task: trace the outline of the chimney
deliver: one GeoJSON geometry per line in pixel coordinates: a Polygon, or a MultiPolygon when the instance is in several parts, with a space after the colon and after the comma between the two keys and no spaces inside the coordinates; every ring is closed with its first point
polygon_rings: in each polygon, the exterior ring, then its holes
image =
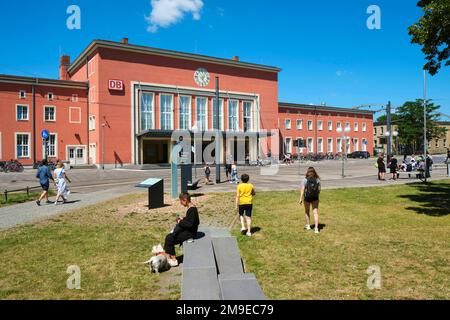
{"type": "Polygon", "coordinates": [[[232,60],[235,61],[239,61],[239,57],[237,56],[233,56],[232,60]]]}
{"type": "Polygon", "coordinates": [[[128,44],[129,43],[129,39],[127,38],[122,38],[122,44],[128,44]]]}
{"type": "Polygon", "coordinates": [[[71,63],[71,59],[70,56],[66,55],[62,55],[60,59],[59,78],[61,80],[70,80],[70,77],[68,73],[68,68],[69,68],[71,63]]]}

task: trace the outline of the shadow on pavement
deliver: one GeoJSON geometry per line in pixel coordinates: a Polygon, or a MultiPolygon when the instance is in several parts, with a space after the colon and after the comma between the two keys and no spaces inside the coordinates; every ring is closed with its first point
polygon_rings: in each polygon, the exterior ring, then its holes
{"type": "Polygon", "coordinates": [[[423,214],[436,217],[445,216],[450,214],[450,184],[424,184],[422,185],[413,185],[412,187],[416,188],[420,193],[412,195],[402,195],[399,197],[408,199],[418,205],[420,205],[416,207],[408,207],[405,209],[409,210],[414,211],[419,214],[423,214]]]}

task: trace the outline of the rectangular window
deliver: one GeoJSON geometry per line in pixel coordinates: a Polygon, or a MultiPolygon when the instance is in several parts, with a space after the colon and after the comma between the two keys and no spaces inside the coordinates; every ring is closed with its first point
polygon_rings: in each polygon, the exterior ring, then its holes
{"type": "Polygon", "coordinates": [[[141,96],[140,120],[141,129],[139,130],[144,131],[155,129],[154,128],[154,93],[144,92],[143,92],[141,96]]]}
{"type": "Polygon", "coordinates": [[[380,129],[381,131],[381,135],[384,135],[384,127],[381,127],[380,129]]]}
{"type": "Polygon", "coordinates": [[[338,138],[337,141],[337,151],[338,153],[342,153],[343,150],[342,145],[342,139],[338,138]]]}
{"type": "Polygon", "coordinates": [[[307,149],[308,153],[313,153],[314,151],[313,139],[312,138],[308,138],[307,141],[307,149]]]}
{"type": "Polygon", "coordinates": [[[303,121],[301,120],[297,120],[296,124],[297,130],[302,130],[303,128],[303,121]]]}
{"type": "Polygon", "coordinates": [[[213,128],[215,130],[221,130],[221,132],[224,128],[223,121],[224,101],[223,99],[219,99],[219,109],[217,105],[217,101],[214,97],[213,102],[213,120],[212,118],[213,128]],[[217,114],[219,117],[219,124],[217,127],[217,114]]]}
{"type": "Polygon", "coordinates": [[[30,134],[16,134],[16,158],[29,158],[30,156],[30,134]]]}
{"type": "Polygon", "coordinates": [[[291,121],[290,119],[286,119],[285,122],[285,129],[290,130],[291,128],[291,121]]]}
{"type": "Polygon", "coordinates": [[[53,101],[54,99],[54,94],[52,93],[48,93],[47,97],[48,99],[48,101],[53,101]]]}
{"type": "Polygon", "coordinates": [[[17,121],[28,121],[29,119],[29,114],[28,110],[30,108],[26,105],[17,105],[17,121]]]}
{"type": "Polygon", "coordinates": [[[368,143],[366,139],[363,139],[362,142],[362,148],[363,150],[361,151],[367,151],[367,145],[368,143]]]}
{"type": "Polygon", "coordinates": [[[173,123],[172,119],[173,111],[173,95],[165,94],[160,94],[160,104],[161,126],[161,130],[173,130],[173,123]]]}
{"type": "Polygon", "coordinates": [[[377,133],[377,128],[374,128],[374,134],[376,137],[377,133]]]}
{"type": "Polygon", "coordinates": [[[350,124],[351,123],[347,122],[345,124],[345,130],[351,130],[350,124]]]}
{"type": "Polygon", "coordinates": [[[180,96],[179,99],[179,129],[182,130],[190,130],[191,128],[191,102],[192,100],[190,96],[180,96]]]}
{"type": "Polygon", "coordinates": [[[365,132],[367,131],[367,125],[364,121],[364,123],[362,123],[362,131],[365,132]]]}
{"type": "Polygon", "coordinates": [[[252,130],[252,103],[247,101],[244,101],[243,104],[243,120],[244,132],[247,132],[252,130]]]}
{"type": "Polygon", "coordinates": [[[338,129],[342,129],[342,123],[341,122],[337,122],[336,127],[338,129]]]}
{"type": "Polygon", "coordinates": [[[89,116],[89,131],[95,131],[96,129],[96,117],[94,115],[90,115],[92,116],[89,116]]]}
{"type": "Polygon", "coordinates": [[[197,97],[196,102],[196,112],[197,118],[196,116],[197,122],[198,130],[203,131],[207,131],[208,129],[208,122],[207,111],[208,113],[207,107],[208,103],[208,99],[204,97],[197,97]]]}
{"type": "Polygon", "coordinates": [[[318,151],[319,153],[323,153],[323,138],[318,138],[318,151]]]}
{"type": "Polygon", "coordinates": [[[308,130],[311,131],[313,130],[313,121],[309,120],[308,121],[308,130]]]}
{"type": "Polygon", "coordinates": [[[19,98],[22,99],[26,99],[26,91],[22,90],[20,91],[19,92],[19,98]]]}
{"type": "Polygon", "coordinates": [[[48,122],[52,122],[56,121],[56,107],[52,106],[45,106],[44,109],[44,121],[48,122]]]}
{"type": "Polygon", "coordinates": [[[323,121],[318,121],[318,129],[319,131],[323,131],[323,121]]]}
{"type": "Polygon", "coordinates": [[[327,152],[331,153],[334,152],[333,149],[333,139],[329,138],[327,144],[327,152]]]}
{"type": "Polygon", "coordinates": [[[358,139],[354,139],[354,151],[360,151],[359,145],[359,141],[358,139]]]}
{"type": "Polygon", "coordinates": [[[90,144],[89,147],[89,152],[90,162],[91,164],[95,164],[96,162],[96,144],[90,144]]]}
{"type": "Polygon", "coordinates": [[[333,125],[332,121],[328,121],[328,131],[333,131],[333,125]]]}
{"type": "MultiPolygon", "coordinates": [[[[49,137],[49,139],[47,153],[48,157],[55,158],[57,158],[57,138],[56,134],[50,134],[49,137]]],[[[43,154],[45,158],[45,144],[43,147],[43,154]]]]}
{"type": "Polygon", "coordinates": [[[290,138],[286,138],[285,141],[285,149],[286,153],[292,153],[292,139],[290,138]]]}
{"type": "Polygon", "coordinates": [[[357,132],[359,131],[359,125],[356,121],[354,124],[354,131],[357,132]]]}
{"type": "Polygon", "coordinates": [[[232,131],[237,131],[239,127],[238,110],[238,101],[236,100],[229,100],[228,103],[228,110],[229,126],[229,130],[232,131]]]}

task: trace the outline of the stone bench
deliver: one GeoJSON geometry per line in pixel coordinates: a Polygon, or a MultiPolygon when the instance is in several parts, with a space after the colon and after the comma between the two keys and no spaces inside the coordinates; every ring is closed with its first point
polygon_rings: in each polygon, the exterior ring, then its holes
{"type": "Polygon", "coordinates": [[[267,300],[254,274],[243,274],[220,274],[218,277],[220,286],[221,296],[221,300],[252,300],[256,301],[267,300]]]}

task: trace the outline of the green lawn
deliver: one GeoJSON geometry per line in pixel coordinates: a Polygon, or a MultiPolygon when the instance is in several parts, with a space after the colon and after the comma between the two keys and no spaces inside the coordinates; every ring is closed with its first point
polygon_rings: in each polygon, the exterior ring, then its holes
{"type": "MultiPolygon", "coordinates": [[[[297,202],[297,192],[284,192],[258,193],[255,206],[255,226],[260,230],[250,239],[239,235],[238,225],[233,232],[238,236],[247,272],[255,272],[268,298],[276,299],[450,299],[450,275],[449,261],[450,253],[450,181],[430,184],[426,187],[419,185],[361,189],[327,190],[322,193],[321,220],[323,227],[320,235],[304,231],[303,211],[297,202]],[[379,265],[382,273],[382,290],[370,291],[367,287],[367,267],[379,265]]],[[[145,195],[133,195],[80,210],[38,223],[0,232],[0,299],[180,299],[181,269],[177,268],[160,276],[152,275],[142,263],[148,259],[152,245],[162,242],[166,233],[173,225],[176,214],[182,210],[177,205],[149,212],[143,210],[138,203],[145,202],[145,195]],[[78,265],[81,270],[81,291],[66,289],[67,269],[69,265],[78,265]]],[[[233,194],[216,194],[196,197],[203,223],[226,227],[234,219],[233,194]]]]}
{"type": "Polygon", "coordinates": [[[323,228],[319,236],[310,231],[304,231],[304,211],[298,204],[298,195],[294,192],[265,193],[257,195],[255,215],[255,227],[262,229],[250,240],[236,232],[244,258],[247,272],[254,272],[268,297],[274,299],[450,299],[450,180],[428,185],[395,186],[386,188],[367,188],[324,191],[321,197],[320,220],[323,228]],[[375,264],[381,268],[382,281],[381,290],[370,291],[367,287],[367,268],[375,264]]]}
{"type": "MultiPolygon", "coordinates": [[[[16,193],[8,194],[8,201],[5,201],[5,199],[4,194],[0,194],[0,207],[21,203],[32,201],[36,201],[40,196],[42,192],[33,192],[28,195],[25,193],[16,193]]],[[[54,192],[50,190],[50,195],[51,197],[56,195],[55,192],[54,192]]]]}

